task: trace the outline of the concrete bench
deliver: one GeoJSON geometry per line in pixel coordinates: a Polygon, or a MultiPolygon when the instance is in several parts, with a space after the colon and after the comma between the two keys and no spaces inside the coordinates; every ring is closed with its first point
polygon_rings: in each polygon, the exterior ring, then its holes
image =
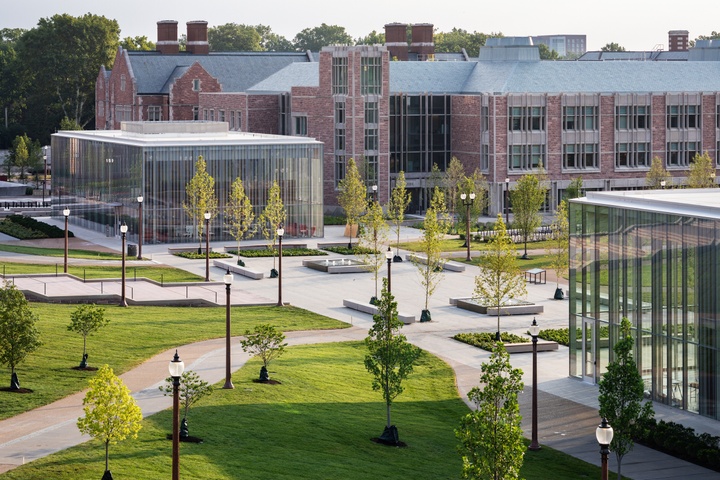
{"type": "MultiPolygon", "coordinates": [[[[343,306],[365,313],[371,314],[373,315],[377,314],[378,310],[376,306],[366,302],[361,302],[356,300],[348,299],[343,299],[343,306]]],[[[405,325],[406,324],[416,323],[416,317],[412,315],[405,314],[398,312],[398,319],[402,321],[405,325]]]]}
{"type": "MultiPolygon", "coordinates": [[[[168,253],[172,254],[183,253],[194,253],[198,251],[198,246],[190,246],[186,247],[168,247],[168,253]]],[[[206,249],[204,244],[201,248],[201,252],[204,254],[206,249]]],[[[212,253],[212,248],[210,250],[212,253]]]]}
{"type": "MultiPolygon", "coordinates": [[[[453,261],[445,261],[442,264],[443,269],[450,271],[459,272],[465,271],[466,266],[461,263],[453,261]]],[[[418,263],[427,264],[427,258],[428,257],[412,253],[408,253],[406,256],[406,260],[418,263]]]]}
{"type": "MultiPolygon", "coordinates": [[[[541,305],[532,304],[528,305],[512,305],[504,306],[499,308],[500,312],[499,315],[503,316],[508,315],[535,314],[543,313],[545,308],[541,305]]],[[[455,298],[455,305],[460,308],[478,313],[494,316],[498,316],[498,308],[480,305],[468,298],[455,298]]]]}
{"type": "Polygon", "coordinates": [[[449,300],[449,304],[453,306],[457,306],[457,302],[459,301],[468,300],[469,300],[473,297],[450,297],[449,300]]]}
{"type": "Polygon", "coordinates": [[[222,269],[228,270],[233,273],[236,273],[243,276],[248,277],[252,279],[259,280],[264,278],[264,273],[257,271],[231,263],[219,260],[214,260],[213,265],[222,269]]]}
{"type": "MultiPolygon", "coordinates": [[[[263,250],[268,249],[267,244],[258,244],[254,245],[241,245],[240,250],[240,256],[242,256],[242,252],[248,250],[263,250]]],[[[308,243],[301,243],[287,242],[283,241],[283,249],[290,248],[307,248],[308,243]]],[[[237,246],[225,246],[224,248],[225,252],[233,252],[237,250],[237,246]]],[[[276,243],[275,248],[277,256],[278,243],[276,243]]]]}
{"type": "MultiPolygon", "coordinates": [[[[532,342],[524,342],[522,343],[508,343],[504,344],[506,351],[511,354],[514,353],[532,353],[533,349],[532,342]]],[[[558,350],[558,343],[550,341],[542,341],[538,340],[537,345],[537,352],[548,351],[554,351],[558,350]]]]}

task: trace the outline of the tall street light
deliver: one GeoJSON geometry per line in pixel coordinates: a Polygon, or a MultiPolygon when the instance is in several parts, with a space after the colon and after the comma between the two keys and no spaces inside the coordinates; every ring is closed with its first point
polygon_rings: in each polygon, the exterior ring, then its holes
{"type": "Polygon", "coordinates": [[[209,228],[209,222],[211,217],[211,213],[207,210],[204,215],[205,222],[206,240],[206,250],[205,254],[206,264],[205,281],[208,282],[209,280],[209,239],[210,235],[209,228]]]}
{"type": "Polygon", "coordinates": [[[138,205],[138,246],[137,259],[140,260],[142,259],[142,253],[143,231],[143,213],[142,208],[144,197],[141,195],[137,197],[138,205]]]}
{"type": "Polygon", "coordinates": [[[68,220],[70,213],[69,207],[63,210],[63,214],[65,219],[64,228],[65,226],[64,237],[64,273],[68,273],[68,220]]]}
{"type": "Polygon", "coordinates": [[[605,417],[603,417],[601,423],[596,430],[596,438],[601,448],[600,452],[601,454],[601,480],[608,480],[608,463],[609,445],[611,444],[613,437],[613,430],[605,417]]]}
{"type": "Polygon", "coordinates": [[[231,379],[231,312],[230,306],[231,298],[231,286],[233,282],[233,276],[228,269],[226,273],[223,277],[224,282],[226,286],[226,362],[225,383],[223,387],[225,389],[234,389],[231,379]]]}
{"type": "Polygon", "coordinates": [[[373,185],[372,188],[372,193],[374,202],[375,201],[377,201],[378,190],[378,186],[377,185],[373,185]]]}
{"type": "Polygon", "coordinates": [[[179,397],[179,392],[180,380],[184,370],[184,362],[180,359],[176,350],[173,360],[169,363],[169,373],[173,380],[173,427],[172,439],[173,443],[172,452],[172,480],[179,480],[179,397]]]}
{"type": "Polygon", "coordinates": [[[386,250],[385,256],[387,261],[388,285],[388,293],[391,293],[391,266],[393,259],[393,255],[391,247],[388,247],[387,252],[386,250]]]}
{"type": "Polygon", "coordinates": [[[462,203],[466,208],[466,230],[465,245],[467,248],[467,255],[466,259],[469,263],[471,261],[470,248],[471,243],[470,232],[470,207],[473,205],[475,197],[475,193],[471,192],[468,196],[465,192],[461,194],[461,199],[462,203]]]}
{"type": "Polygon", "coordinates": [[[282,301],[282,240],[284,233],[284,229],[281,225],[281,227],[277,229],[277,233],[279,241],[279,250],[278,273],[278,301],[277,306],[283,306],[282,301]]]}
{"type": "Polygon", "coordinates": [[[509,226],[509,184],[510,180],[507,176],[505,179],[505,199],[504,203],[506,220],[506,227],[509,226]]]}
{"type": "Polygon", "coordinates": [[[120,306],[127,307],[126,296],[126,238],[128,227],[124,221],[120,227],[121,236],[122,240],[122,265],[121,288],[121,297],[120,306]]]}
{"type": "Polygon", "coordinates": [[[43,187],[42,193],[43,195],[43,208],[45,205],[45,196],[47,177],[47,148],[44,148],[43,151],[44,152],[43,156],[44,166],[43,187]]]}
{"type": "Polygon", "coordinates": [[[537,411],[537,392],[538,388],[537,383],[537,348],[538,336],[540,328],[535,319],[535,317],[529,329],[532,338],[533,348],[533,380],[532,403],[532,430],[531,443],[528,450],[539,451],[540,446],[538,442],[537,411]]]}

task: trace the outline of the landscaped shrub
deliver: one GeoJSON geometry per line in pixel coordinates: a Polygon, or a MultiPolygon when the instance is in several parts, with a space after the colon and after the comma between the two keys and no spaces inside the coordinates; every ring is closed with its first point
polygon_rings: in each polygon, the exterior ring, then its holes
{"type": "MultiPolygon", "coordinates": [[[[11,215],[5,219],[5,220],[19,225],[29,230],[41,232],[43,236],[27,237],[30,238],[64,238],[64,229],[37,220],[31,217],[20,215],[11,215]]],[[[74,237],[73,233],[69,230],[68,235],[70,237],[74,237]]]]}
{"type": "Polygon", "coordinates": [[[377,253],[372,250],[368,248],[355,245],[352,249],[342,246],[324,247],[323,249],[337,254],[346,255],[371,255],[377,253]]]}
{"type": "Polygon", "coordinates": [[[34,191],[33,187],[28,187],[30,186],[26,187],[25,195],[28,196],[32,196],[34,192],[34,191]]]}
{"type": "Polygon", "coordinates": [[[24,240],[29,239],[47,238],[47,235],[39,231],[32,230],[11,221],[5,219],[0,222],[0,232],[18,239],[24,240]]]}
{"type": "Polygon", "coordinates": [[[547,329],[539,331],[538,338],[548,341],[552,341],[556,342],[561,345],[569,346],[569,328],[562,328],[560,329],[547,329]]]}
{"type": "MultiPolygon", "coordinates": [[[[250,258],[272,257],[278,255],[278,250],[273,250],[265,248],[266,249],[252,249],[240,250],[239,255],[237,250],[228,250],[229,253],[240,256],[250,258]]],[[[327,253],[320,250],[304,248],[296,248],[283,248],[283,256],[319,256],[328,255],[327,253]]]]}
{"type": "Polygon", "coordinates": [[[706,433],[696,435],[694,429],[672,422],[658,421],[652,419],[639,427],[636,442],[676,457],[720,472],[720,437],[710,435],[706,433]]]}
{"type": "MultiPolygon", "coordinates": [[[[495,344],[496,333],[482,332],[480,333],[459,333],[452,337],[454,339],[491,352],[495,344]]],[[[501,339],[503,343],[526,343],[530,341],[530,339],[506,332],[501,332],[501,339]]]]}
{"type": "Polygon", "coordinates": [[[346,217],[342,216],[330,215],[325,215],[324,218],[324,225],[345,225],[347,222],[346,217]]]}
{"type": "MultiPolygon", "coordinates": [[[[195,251],[191,252],[178,252],[173,255],[188,259],[205,259],[207,254],[203,253],[199,254],[195,251]]],[[[209,258],[214,259],[231,258],[231,255],[219,252],[214,252],[210,251],[209,254],[209,258]]]]}

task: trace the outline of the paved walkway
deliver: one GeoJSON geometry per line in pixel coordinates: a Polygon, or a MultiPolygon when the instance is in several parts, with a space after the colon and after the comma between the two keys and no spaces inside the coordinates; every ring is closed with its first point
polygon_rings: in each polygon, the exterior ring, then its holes
{"type": "MultiPolygon", "coordinates": [[[[597,413],[597,387],[568,377],[568,348],[561,347],[557,352],[541,352],[538,358],[539,438],[541,444],[550,446],[597,465],[600,458],[594,432],[599,420],[597,413]]],[[[444,359],[454,368],[460,396],[465,400],[468,390],[477,384],[480,365],[489,358],[489,353],[452,340],[454,333],[472,331],[496,331],[495,319],[452,307],[448,302],[449,297],[470,296],[476,269],[470,266],[466,272],[447,272],[428,304],[433,316],[432,322],[407,325],[403,330],[411,342],[444,359]]],[[[372,322],[371,316],[341,307],[343,297],[367,301],[375,293],[372,275],[367,273],[330,275],[302,267],[300,257],[284,257],[283,262],[283,301],[351,324],[353,328],[331,331],[291,332],[287,335],[291,344],[330,342],[364,338],[372,322]]],[[[81,414],[82,392],[55,403],[0,422],[0,472],[86,440],[77,432],[75,421],[81,414]]],[[[623,472],[627,477],[639,480],[668,478],[701,479],[718,478],[718,474],[637,445],[623,461],[623,472]]],[[[134,394],[146,416],[170,406],[170,399],[162,396],[157,388],[167,375],[167,363],[175,350],[168,350],[122,376],[134,394]]],[[[178,347],[186,366],[213,383],[224,379],[224,338],[178,347]]],[[[419,315],[425,301],[415,267],[408,262],[392,264],[392,289],[401,311],[419,315]]],[[[552,300],[556,284],[528,285],[528,299],[544,306],[544,313],[536,316],[543,329],[567,327],[567,301],[552,300]]],[[[243,295],[277,301],[277,280],[267,278],[259,281],[236,277],[232,287],[233,303],[243,295]]],[[[656,404],[656,417],[674,421],[714,435],[720,435],[720,423],[656,404]]],[[[512,366],[523,369],[527,387],[520,399],[525,435],[530,437],[531,354],[513,354],[512,366]]],[[[204,262],[187,260],[167,254],[167,246],[143,246],[143,253],[154,261],[171,265],[204,275],[204,262]]],[[[523,335],[532,320],[531,314],[501,318],[502,330],[523,335]]],[[[93,233],[74,228],[77,235],[109,248],[120,239],[92,238],[93,233]]],[[[241,368],[247,358],[235,339],[233,343],[233,369],[241,368]]],[[[341,228],[327,227],[324,242],[341,241],[341,228]]],[[[272,259],[251,259],[252,268],[270,272],[272,259]]],[[[55,288],[71,288],[73,280],[60,276],[55,288]]],[[[225,271],[211,267],[211,280],[220,281],[225,271]]],[[[418,233],[409,228],[401,234],[404,240],[418,233]]],[[[611,454],[610,469],[616,468],[615,459],[611,454]]],[[[158,294],[163,295],[171,290],[160,289],[158,294]]],[[[217,250],[224,244],[212,244],[217,250]]]]}

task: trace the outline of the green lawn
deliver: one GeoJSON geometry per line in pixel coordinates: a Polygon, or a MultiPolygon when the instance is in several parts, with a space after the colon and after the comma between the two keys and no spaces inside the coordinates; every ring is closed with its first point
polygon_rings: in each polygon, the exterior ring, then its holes
{"type": "MultiPolygon", "coordinates": [[[[0,244],[0,251],[10,252],[22,254],[64,258],[64,248],[48,248],[14,245],[6,245],[0,244]]],[[[98,252],[98,251],[78,249],[69,249],[67,257],[74,258],[108,260],[106,259],[121,260],[122,256],[120,253],[98,252]]]]}
{"type": "MultiPolygon", "coordinates": [[[[126,277],[130,279],[143,277],[164,283],[181,282],[192,282],[203,281],[205,278],[180,269],[166,266],[152,265],[142,266],[126,266],[126,277]]],[[[121,265],[119,261],[115,265],[92,265],[68,266],[68,273],[82,279],[115,278],[119,279],[122,275],[121,265]]],[[[6,262],[0,263],[0,271],[3,275],[57,273],[63,273],[63,261],[53,264],[39,264],[6,262]]]]}
{"type": "MultiPolygon", "coordinates": [[[[131,306],[126,308],[107,306],[106,311],[110,324],[88,339],[89,364],[93,367],[108,363],[118,375],[156,354],[173,347],[211,338],[225,337],[225,307],[163,307],[131,306]]],[[[34,393],[22,395],[0,392],[0,420],[54,401],[85,388],[87,379],[93,373],[71,369],[80,363],[82,352],[82,336],[67,330],[75,305],[34,303],[30,305],[39,317],[37,326],[44,344],[16,368],[22,388],[32,389],[34,393]]],[[[231,314],[233,335],[239,335],[258,324],[267,323],[285,331],[292,330],[344,328],[347,324],[296,307],[232,307],[231,314]]],[[[10,369],[2,365],[0,369],[0,385],[7,388],[10,384],[10,369]]]]}
{"type": "MultiPolygon", "coordinates": [[[[234,390],[218,389],[191,410],[189,420],[191,435],[203,438],[202,444],[180,444],[180,477],[188,479],[341,479],[345,480],[386,478],[422,480],[458,479],[461,467],[454,430],[468,410],[458,397],[451,368],[435,357],[424,353],[415,372],[405,384],[407,390],[394,402],[392,419],[408,448],[386,447],[369,440],[381,433],[385,423],[385,409],[380,393],[371,391],[371,378],[363,368],[364,346],[359,342],[292,347],[270,367],[272,378],[283,382],[279,385],[254,384],[261,363],[252,361],[233,376],[234,390]]],[[[145,420],[139,438],[110,446],[110,468],[116,479],[168,478],[171,468],[171,442],[165,438],[171,429],[171,412],[166,410],[145,420]]],[[[101,478],[104,468],[104,446],[94,440],[86,444],[49,456],[0,475],[1,479],[45,480],[80,480],[101,478]]],[[[599,478],[599,468],[543,446],[539,452],[527,452],[521,476],[527,479],[558,479],[599,478]]]]}

